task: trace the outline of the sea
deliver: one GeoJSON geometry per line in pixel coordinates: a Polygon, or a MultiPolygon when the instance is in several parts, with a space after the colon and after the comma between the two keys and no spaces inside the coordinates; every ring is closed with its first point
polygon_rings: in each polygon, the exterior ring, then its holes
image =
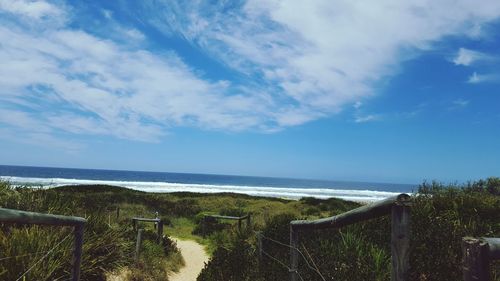
{"type": "Polygon", "coordinates": [[[333,197],[358,202],[368,202],[380,200],[401,193],[410,193],[416,190],[416,185],[406,184],[321,180],[226,175],[181,173],[136,171],[64,168],[0,165],[0,179],[11,183],[16,186],[34,186],[44,188],[51,188],[66,185],[114,185],[141,191],[159,193],[182,192],[209,193],[221,193],[226,192],[247,194],[255,196],[274,197],[293,199],[299,199],[303,197],[312,197],[324,199],[333,197]]]}

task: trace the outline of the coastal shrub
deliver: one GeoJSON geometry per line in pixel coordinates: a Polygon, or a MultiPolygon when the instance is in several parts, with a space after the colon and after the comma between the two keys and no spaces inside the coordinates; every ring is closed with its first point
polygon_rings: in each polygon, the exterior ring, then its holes
{"type": "MultiPolygon", "coordinates": [[[[414,196],[414,205],[412,209],[412,230],[410,260],[412,267],[411,280],[461,280],[461,241],[463,236],[486,237],[500,237],[500,196],[496,195],[495,190],[491,189],[492,185],[487,186],[487,182],[494,183],[499,179],[488,179],[490,180],[469,184],[462,189],[455,186],[445,186],[436,182],[430,183],[425,183],[420,187],[418,196],[414,196]]],[[[500,280],[500,269],[497,265],[492,268],[493,280],[500,280]]]]}
{"type": "Polygon", "coordinates": [[[198,214],[200,215],[196,216],[195,221],[196,225],[192,232],[192,234],[202,236],[204,235],[208,236],[214,233],[219,232],[223,230],[231,228],[231,224],[227,222],[223,222],[215,218],[211,217],[205,217],[204,214],[198,214]]]}
{"type": "MultiPolygon", "coordinates": [[[[446,186],[438,183],[423,183],[419,188],[418,195],[412,196],[411,223],[410,280],[421,281],[462,280],[461,259],[461,241],[463,236],[488,237],[500,237],[500,197],[498,193],[500,178],[491,178],[483,181],[473,182],[462,186],[450,185],[446,186]]],[[[335,230],[331,229],[301,232],[299,248],[303,255],[299,259],[299,272],[304,280],[322,280],[318,272],[327,280],[390,280],[390,222],[387,216],[335,230]]],[[[289,222],[297,217],[290,213],[270,217],[266,220],[262,230],[265,237],[270,238],[262,240],[264,251],[272,257],[265,255],[257,273],[253,272],[242,263],[239,270],[248,274],[239,278],[255,278],[255,280],[285,280],[289,278],[287,268],[289,261],[289,222]]],[[[202,280],[226,280],[219,278],[231,275],[232,265],[222,262],[223,258],[241,254],[240,249],[230,245],[224,245],[223,249],[217,249],[213,258],[215,262],[207,264],[205,271],[213,274],[205,274],[202,280]]],[[[335,214],[345,211],[355,205],[335,203],[335,199],[324,202],[320,199],[307,198],[301,200],[306,205],[303,214],[316,215],[316,209],[312,213],[311,208],[325,208],[335,214]]],[[[500,280],[500,263],[496,262],[491,265],[492,280],[500,280]]],[[[255,252],[249,251],[247,260],[257,259],[255,252]]]]}
{"type": "MultiPolygon", "coordinates": [[[[2,260],[0,264],[0,280],[16,280],[24,271],[33,266],[32,270],[26,276],[27,280],[51,280],[68,278],[71,271],[71,265],[73,244],[72,233],[73,229],[69,227],[17,225],[11,225],[3,224],[0,230],[0,252],[4,258],[9,257],[16,257],[2,260]],[[60,241],[64,241],[52,252],[46,253],[60,241]],[[35,263],[47,254],[40,263],[35,263]]],[[[84,239],[81,272],[82,280],[105,280],[105,271],[115,269],[127,263],[128,254],[132,245],[120,230],[111,228],[107,223],[104,216],[94,215],[89,215],[84,231],[84,239]]],[[[22,188],[12,188],[7,184],[0,184],[1,195],[0,202],[2,207],[47,213],[66,214],[70,216],[73,205],[56,192],[49,190],[22,188]]]]}
{"type": "Polygon", "coordinates": [[[257,268],[258,266],[255,254],[255,250],[253,243],[249,242],[249,238],[248,234],[237,232],[232,232],[229,236],[230,242],[224,246],[219,245],[216,249],[208,263],[206,263],[196,281],[210,281],[214,280],[235,281],[257,281],[259,280],[257,268]]]}

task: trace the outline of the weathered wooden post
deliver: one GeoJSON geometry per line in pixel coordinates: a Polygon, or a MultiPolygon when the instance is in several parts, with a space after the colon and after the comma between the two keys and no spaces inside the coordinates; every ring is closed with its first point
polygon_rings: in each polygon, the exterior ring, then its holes
{"type": "Polygon", "coordinates": [[[163,236],[163,221],[159,220],[157,224],[158,224],[157,231],[157,235],[158,235],[157,239],[157,243],[160,244],[161,244],[163,236]]]}
{"type": "Polygon", "coordinates": [[[206,218],[208,217],[204,216],[202,219],[202,237],[205,238],[206,234],[206,223],[207,225],[206,218]]]}
{"type": "Polygon", "coordinates": [[[133,218],[132,221],[133,226],[133,230],[136,231],[137,229],[136,230],[137,226],[137,222],[135,218],[133,218]]]}
{"type": "Polygon", "coordinates": [[[83,238],[84,224],[77,224],[74,228],[74,247],[73,258],[72,277],[71,281],[79,281],[80,276],[81,262],[82,252],[83,242],[83,238]]]}
{"type": "Polygon", "coordinates": [[[488,243],[480,239],[469,237],[462,238],[463,267],[463,275],[464,281],[490,281],[489,266],[489,254],[488,243]]]}
{"type": "Polygon", "coordinates": [[[247,229],[250,230],[251,228],[251,216],[249,213],[246,218],[247,229]]]}
{"type": "Polygon", "coordinates": [[[262,233],[261,231],[257,231],[256,234],[257,241],[258,253],[258,258],[259,264],[260,266],[262,262],[263,250],[262,237],[262,233]]]}
{"type": "Polygon", "coordinates": [[[240,217],[238,220],[238,231],[241,232],[241,228],[242,222],[241,223],[242,219],[240,217]]]}
{"type": "Polygon", "coordinates": [[[292,281],[296,281],[298,280],[297,276],[298,264],[298,242],[299,238],[297,229],[294,229],[292,225],[290,225],[290,280],[292,281]]]}
{"type": "Polygon", "coordinates": [[[136,243],[135,259],[136,263],[139,259],[140,249],[142,241],[142,239],[143,229],[139,229],[138,231],[136,243]]]}
{"type": "Polygon", "coordinates": [[[116,218],[118,221],[120,214],[120,207],[117,207],[116,210],[116,218]]]}
{"type": "MultiPolygon", "coordinates": [[[[157,210],[155,213],[155,219],[159,219],[159,214],[157,210]]],[[[154,229],[157,229],[157,222],[155,222],[154,225],[154,229]]]]}
{"type": "Polygon", "coordinates": [[[409,280],[409,270],[410,266],[409,262],[410,244],[410,204],[409,199],[397,201],[391,210],[391,256],[392,262],[391,281],[405,281],[409,280]]]}

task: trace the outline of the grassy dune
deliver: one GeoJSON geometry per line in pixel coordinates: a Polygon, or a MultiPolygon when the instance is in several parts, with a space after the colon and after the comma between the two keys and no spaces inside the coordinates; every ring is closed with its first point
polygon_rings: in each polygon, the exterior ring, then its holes
{"type": "MultiPolygon", "coordinates": [[[[357,203],[334,199],[325,200],[306,198],[298,201],[257,197],[239,194],[148,193],[112,186],[67,186],[46,190],[26,187],[12,188],[8,183],[0,182],[0,207],[48,213],[83,216],[89,219],[85,232],[84,256],[82,266],[82,280],[104,280],[109,272],[127,272],[127,280],[165,280],[168,273],[179,268],[183,261],[169,236],[195,240],[205,245],[212,258],[199,276],[198,281],[233,280],[288,280],[288,271],[274,260],[266,259],[259,265],[254,230],[261,230],[267,238],[288,243],[288,222],[293,219],[312,219],[330,216],[358,207],[357,203]],[[141,224],[146,230],[142,254],[139,263],[132,260],[136,232],[132,230],[130,217],[152,217],[158,212],[166,224],[163,247],[154,243],[155,235],[151,224],[141,224]],[[252,228],[239,231],[233,221],[214,221],[207,226],[207,238],[200,237],[201,219],[204,214],[238,215],[252,214],[252,228]],[[120,209],[120,217],[116,218],[116,208],[120,209]]],[[[462,236],[500,236],[500,179],[490,179],[461,186],[445,186],[435,183],[420,186],[420,195],[413,197],[411,255],[411,280],[461,280],[460,261],[461,257],[460,242],[462,236]]],[[[327,280],[388,280],[390,271],[389,222],[386,217],[340,229],[316,231],[303,234],[300,247],[327,280]]],[[[24,255],[35,252],[44,252],[67,235],[69,229],[57,228],[2,225],[0,231],[0,280],[14,280],[41,255],[2,260],[2,257],[24,255]]],[[[56,252],[29,274],[27,280],[63,280],[69,275],[71,242],[60,246],[68,251],[56,252]]],[[[266,239],[263,246],[269,254],[287,265],[289,249],[266,239]]],[[[305,280],[322,280],[316,272],[311,271],[302,260],[299,268],[305,280]]],[[[500,267],[495,263],[492,270],[493,280],[500,280],[500,267]]]]}

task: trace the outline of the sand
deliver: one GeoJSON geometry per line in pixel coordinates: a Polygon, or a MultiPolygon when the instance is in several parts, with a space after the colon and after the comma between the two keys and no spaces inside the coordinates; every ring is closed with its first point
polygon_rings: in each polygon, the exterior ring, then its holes
{"type": "Polygon", "coordinates": [[[174,239],[177,243],[177,245],[180,250],[185,262],[185,266],[177,273],[174,273],[168,277],[170,281],[196,281],[197,277],[203,268],[205,263],[208,262],[209,258],[203,246],[194,241],[174,239]]]}

